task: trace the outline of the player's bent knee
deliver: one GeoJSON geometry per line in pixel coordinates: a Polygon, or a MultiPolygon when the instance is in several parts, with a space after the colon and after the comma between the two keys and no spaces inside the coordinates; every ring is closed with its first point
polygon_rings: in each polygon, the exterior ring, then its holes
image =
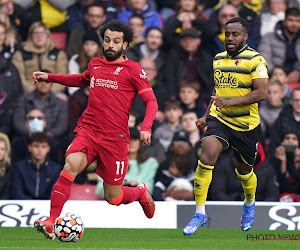
{"type": "Polygon", "coordinates": [[[121,191],[117,196],[115,193],[109,192],[105,193],[104,196],[105,199],[109,204],[114,205],[120,205],[122,201],[123,198],[123,194],[124,196],[122,189],[121,191]]]}
{"type": "Polygon", "coordinates": [[[63,170],[68,173],[75,177],[83,170],[80,169],[82,169],[80,165],[77,163],[73,163],[69,161],[67,161],[64,166],[63,170]]]}
{"type": "Polygon", "coordinates": [[[217,160],[217,157],[215,157],[209,154],[201,154],[200,160],[203,164],[207,165],[214,166],[217,160]]]}
{"type": "Polygon", "coordinates": [[[75,153],[67,155],[65,164],[63,170],[67,172],[75,177],[80,173],[86,168],[88,163],[86,154],[80,152],[76,152],[78,153],[75,153]]]}

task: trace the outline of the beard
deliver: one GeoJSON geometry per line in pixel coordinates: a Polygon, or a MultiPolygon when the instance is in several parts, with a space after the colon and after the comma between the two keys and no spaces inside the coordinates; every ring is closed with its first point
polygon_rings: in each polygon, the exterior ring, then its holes
{"type": "Polygon", "coordinates": [[[103,53],[107,61],[114,61],[120,57],[123,53],[123,48],[122,48],[118,51],[117,52],[113,50],[109,49],[105,50],[104,49],[103,47],[103,53]],[[113,52],[114,53],[109,53],[109,52],[113,52]]]}
{"type": "Polygon", "coordinates": [[[243,40],[244,41],[240,42],[236,49],[237,50],[231,51],[229,51],[227,50],[228,55],[232,56],[238,54],[238,50],[239,51],[244,47],[245,41],[243,40]]]}

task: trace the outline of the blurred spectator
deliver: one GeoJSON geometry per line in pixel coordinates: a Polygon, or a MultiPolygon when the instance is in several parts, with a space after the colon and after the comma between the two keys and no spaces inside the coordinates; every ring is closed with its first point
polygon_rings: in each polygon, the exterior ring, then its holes
{"type": "Polygon", "coordinates": [[[164,22],[171,16],[175,14],[176,14],[176,1],[172,0],[160,0],[162,1],[157,1],[157,6],[162,18],[163,22],[164,22]]]}
{"type": "MultiPolygon", "coordinates": [[[[98,35],[95,31],[89,30],[87,30],[84,35],[83,38],[82,44],[78,54],[73,55],[69,61],[68,68],[68,73],[71,74],[80,74],[84,72],[84,71],[88,69],[88,65],[90,61],[93,57],[99,57],[103,55],[102,48],[101,49],[100,39],[98,35]]],[[[69,95],[72,95],[75,91],[79,89],[78,87],[68,87],[68,91],[69,95]]]]}
{"type": "MultiPolygon", "coordinates": [[[[130,129],[130,147],[128,156],[129,160],[128,171],[125,177],[124,181],[122,185],[125,186],[134,187],[143,182],[147,183],[150,191],[152,194],[154,187],[154,178],[156,171],[158,167],[158,163],[153,157],[149,157],[144,154],[143,150],[142,143],[140,139],[139,131],[134,127],[130,129]]],[[[99,181],[97,185],[97,193],[99,197],[103,198],[103,181],[99,176],[99,181]]]]}
{"type": "Polygon", "coordinates": [[[140,139],[139,131],[134,127],[130,129],[130,147],[128,156],[129,158],[129,162],[128,171],[124,180],[123,186],[137,186],[139,183],[144,182],[148,184],[150,192],[152,193],[154,185],[154,178],[156,171],[158,167],[158,162],[152,157],[148,158],[143,152],[142,142],[138,139],[140,139]]]}
{"type": "Polygon", "coordinates": [[[11,165],[11,147],[9,139],[7,135],[3,133],[0,133],[0,200],[3,199],[10,199],[11,197],[11,191],[12,173],[13,169],[11,165]]]}
{"type": "Polygon", "coordinates": [[[201,46],[201,41],[202,32],[194,29],[186,29],[181,33],[180,44],[181,46],[179,50],[174,48],[169,54],[167,60],[164,73],[166,81],[167,89],[171,96],[175,97],[177,93],[179,83],[184,79],[196,81],[200,83],[201,88],[202,92],[200,97],[200,101],[205,102],[209,102],[213,86],[212,58],[209,54],[207,54],[201,46]]]}
{"type": "Polygon", "coordinates": [[[272,164],[276,172],[279,185],[280,194],[289,193],[294,193],[300,195],[300,157],[299,140],[298,131],[293,131],[293,129],[288,128],[283,132],[283,136],[281,139],[281,144],[275,150],[275,155],[272,156],[272,164]]]}
{"type": "Polygon", "coordinates": [[[147,78],[156,96],[159,107],[162,107],[163,103],[167,100],[169,99],[170,95],[167,90],[163,81],[163,77],[162,72],[158,72],[158,68],[156,67],[163,67],[163,66],[162,62],[166,62],[161,58],[157,58],[157,62],[156,63],[153,59],[146,57],[144,57],[139,60],[139,63],[141,66],[145,71],[147,75],[147,78]]]}
{"type": "MultiPolygon", "coordinates": [[[[258,44],[260,43],[260,39],[264,37],[266,34],[274,32],[276,24],[280,21],[282,21],[285,17],[285,12],[287,9],[289,0],[266,0],[266,3],[268,10],[260,15],[258,19],[258,25],[254,28],[257,29],[253,32],[255,36],[255,39],[258,44]]],[[[266,59],[268,63],[269,63],[267,59],[266,59]]]]}
{"type": "Polygon", "coordinates": [[[208,18],[210,18],[211,13],[212,14],[214,7],[215,9],[219,2],[219,0],[199,0],[198,10],[199,8],[200,10],[200,12],[204,14],[202,15],[208,18]]]}
{"type": "Polygon", "coordinates": [[[129,18],[135,13],[141,14],[143,16],[145,24],[145,27],[148,28],[152,26],[155,26],[161,29],[163,28],[163,25],[162,20],[160,14],[153,9],[151,7],[147,2],[149,2],[146,0],[127,0],[126,10],[122,11],[117,15],[117,19],[121,20],[127,24],[129,24],[129,18]]]}
{"type": "MultiPolygon", "coordinates": [[[[148,81],[153,89],[155,95],[157,99],[158,105],[161,110],[162,107],[164,102],[169,98],[169,94],[162,81],[158,76],[158,71],[156,67],[155,63],[152,59],[144,57],[139,62],[139,63],[146,73],[148,81]]],[[[138,113],[139,117],[139,118],[143,118],[145,114],[145,107],[143,104],[142,100],[139,95],[137,95],[131,109],[131,111],[138,113]]],[[[156,120],[158,123],[162,123],[164,118],[161,111],[158,111],[156,116],[156,120]]],[[[156,124],[153,125],[156,126],[156,124]]]]}
{"type": "Polygon", "coordinates": [[[0,22],[0,131],[10,136],[11,134],[12,122],[12,117],[13,105],[16,98],[23,94],[23,89],[20,77],[18,72],[14,65],[10,62],[10,58],[11,54],[9,49],[5,45],[6,32],[6,28],[4,24],[0,22]]]}
{"type": "Polygon", "coordinates": [[[15,30],[16,30],[18,35],[21,39],[22,41],[26,40],[29,26],[30,24],[30,18],[29,13],[26,12],[24,8],[19,5],[19,1],[7,0],[0,0],[0,9],[2,10],[4,9],[9,17],[10,23],[15,30]]]}
{"type": "MultiPolygon", "coordinates": [[[[6,40],[7,33],[7,29],[5,23],[4,24],[1,20],[0,22],[0,53],[1,57],[2,57],[7,60],[6,61],[10,60],[14,52],[12,54],[10,47],[9,48],[6,44],[7,38],[6,40]]],[[[0,15],[1,17],[1,13],[0,15]]]]}
{"type": "Polygon", "coordinates": [[[181,34],[183,30],[188,29],[194,29],[202,31],[203,44],[208,44],[211,40],[213,36],[217,33],[217,30],[204,19],[201,12],[199,11],[198,4],[198,0],[184,1],[186,0],[177,0],[176,5],[177,14],[171,16],[167,19],[165,23],[163,41],[164,39],[164,48],[166,51],[171,49],[175,47],[176,48],[180,47],[179,39],[181,34]]]}
{"type": "Polygon", "coordinates": [[[206,110],[201,102],[198,102],[198,101],[200,94],[200,84],[196,81],[182,80],[179,85],[179,93],[178,95],[181,102],[181,107],[183,111],[183,112],[188,111],[194,111],[198,117],[202,117],[205,113],[206,110]]]}
{"type": "Polygon", "coordinates": [[[85,17],[86,22],[85,26],[81,26],[73,30],[70,34],[68,42],[66,51],[69,58],[70,58],[74,55],[79,53],[81,45],[82,45],[84,33],[88,30],[92,30],[96,32],[99,36],[100,42],[101,40],[99,33],[100,35],[100,29],[106,20],[105,10],[104,9],[102,5],[97,4],[93,4],[88,6],[86,10],[85,17]]]}
{"type": "Polygon", "coordinates": [[[128,126],[129,128],[134,127],[136,127],[137,117],[138,119],[138,114],[136,112],[132,111],[130,111],[129,114],[128,122],[128,126]]]}
{"type": "Polygon", "coordinates": [[[133,32],[133,40],[130,44],[130,47],[132,47],[136,45],[145,41],[145,39],[143,35],[146,29],[143,16],[140,14],[134,13],[129,19],[129,25],[133,32]]]}
{"type": "Polygon", "coordinates": [[[67,8],[75,2],[72,0],[37,0],[39,1],[33,0],[19,0],[17,3],[27,10],[25,11],[29,16],[31,23],[37,22],[41,22],[47,26],[51,31],[60,32],[66,32],[65,22],[67,13],[67,8]]]}
{"type": "Polygon", "coordinates": [[[267,146],[269,145],[269,140],[270,132],[276,119],[278,118],[280,113],[284,106],[283,100],[284,98],[284,90],[285,88],[283,83],[277,80],[271,79],[270,79],[268,83],[268,89],[266,101],[264,105],[259,106],[260,123],[265,142],[264,144],[267,146]]]}
{"type": "Polygon", "coordinates": [[[28,144],[28,148],[30,155],[23,160],[15,163],[14,168],[12,182],[12,199],[50,199],[51,195],[51,191],[54,184],[58,178],[62,167],[56,163],[52,161],[47,155],[50,150],[50,146],[49,144],[50,138],[48,134],[41,132],[31,134],[29,145],[28,144]]]}
{"type": "Polygon", "coordinates": [[[284,135],[283,133],[288,130],[297,131],[297,135],[299,139],[300,137],[300,88],[295,88],[292,92],[291,98],[290,100],[290,104],[283,108],[278,118],[274,123],[273,127],[270,134],[270,138],[269,155],[274,156],[275,152],[275,150],[281,143],[281,141],[284,135]]]}
{"type": "MultiPolygon", "coordinates": [[[[35,87],[33,84],[32,76],[32,72],[37,71],[45,71],[53,73],[62,74],[66,74],[68,61],[65,52],[56,48],[50,38],[50,31],[45,25],[40,22],[34,22],[30,27],[27,41],[26,41],[22,50],[16,52],[13,56],[12,61],[18,70],[21,78],[24,90],[28,93],[34,91],[35,87]]],[[[53,92],[64,91],[66,87],[55,83],[52,89],[53,92]]]]}
{"type": "Polygon", "coordinates": [[[137,44],[134,46],[127,49],[125,53],[128,58],[133,61],[138,62],[144,57],[152,59],[155,62],[155,66],[157,70],[159,75],[158,78],[161,77],[159,73],[162,72],[165,64],[165,55],[163,51],[161,50],[162,40],[162,32],[159,28],[155,27],[151,27],[146,30],[145,41],[145,42],[137,44]]]}
{"type": "Polygon", "coordinates": [[[17,99],[15,108],[13,116],[13,121],[15,130],[17,134],[22,134],[24,135],[28,133],[28,130],[25,125],[26,114],[33,109],[40,109],[45,115],[47,123],[46,127],[46,131],[54,138],[58,138],[62,136],[66,133],[68,125],[68,108],[67,103],[63,101],[54,95],[51,90],[53,83],[48,83],[42,82],[36,85],[36,90],[31,93],[27,93],[17,99]]]}
{"type": "Polygon", "coordinates": [[[151,145],[142,145],[144,153],[150,157],[151,157],[155,158],[159,165],[166,160],[166,154],[163,147],[157,139],[153,138],[151,140],[151,145]]]}
{"type": "Polygon", "coordinates": [[[68,7],[67,11],[66,22],[67,30],[69,34],[74,30],[83,26],[85,26],[86,22],[85,17],[86,10],[89,5],[97,3],[96,2],[96,0],[76,0],[75,3],[68,7]]]}
{"type": "MultiPolygon", "coordinates": [[[[163,147],[160,142],[156,138],[152,137],[151,139],[151,143],[150,145],[142,144],[143,150],[146,156],[147,155],[148,157],[152,157],[156,159],[159,164],[160,164],[166,160],[166,154],[163,147]]],[[[145,117],[140,117],[136,112],[132,111],[131,110],[129,117],[129,121],[127,122],[130,122],[130,118],[132,120],[134,119],[136,125],[131,127],[136,127],[139,131],[141,127],[142,119],[145,117]],[[135,116],[133,119],[130,117],[132,117],[135,116]]],[[[154,127],[153,129],[152,127],[152,131],[155,131],[154,127]]]]}
{"type": "Polygon", "coordinates": [[[196,125],[196,121],[198,120],[198,116],[197,115],[194,111],[190,110],[184,112],[181,118],[181,127],[183,131],[187,132],[187,133],[189,137],[189,141],[191,144],[191,157],[190,155],[192,166],[197,166],[197,165],[199,158],[198,151],[201,150],[201,132],[203,132],[199,130],[196,125]]]}
{"type": "MultiPolygon", "coordinates": [[[[299,8],[299,0],[289,0],[288,3],[288,7],[291,8],[289,7],[299,8]]],[[[264,12],[268,12],[267,1],[261,1],[263,2],[262,5],[262,10],[260,11],[264,12]]],[[[258,1],[260,0],[256,0],[254,1],[258,1]]]]}
{"type": "MultiPolygon", "coordinates": [[[[235,169],[235,165],[233,159],[233,155],[230,149],[222,152],[214,170],[214,177],[211,184],[209,196],[211,197],[209,198],[214,200],[229,201],[244,201],[244,193],[241,187],[240,180],[236,176],[235,169]]],[[[270,165],[268,161],[266,160],[264,151],[260,142],[258,145],[258,152],[256,161],[254,167],[254,171],[257,176],[257,188],[255,197],[256,201],[279,201],[279,192],[278,187],[276,181],[276,177],[274,169],[270,165]]]]}
{"type": "MultiPolygon", "coordinates": [[[[183,130],[178,130],[180,131],[175,132],[168,150],[167,155],[167,160],[161,163],[157,171],[155,178],[155,182],[161,178],[163,170],[167,170],[169,168],[169,164],[168,159],[173,156],[178,155],[184,157],[188,157],[191,159],[193,152],[190,150],[192,149],[191,144],[189,140],[189,136],[188,133],[183,130]]],[[[195,168],[194,165],[193,168],[195,168]]]]}
{"type": "Polygon", "coordinates": [[[162,171],[162,173],[160,177],[155,183],[153,195],[153,199],[159,201],[165,200],[165,201],[188,200],[194,200],[194,194],[193,181],[195,173],[193,169],[188,155],[178,156],[180,155],[176,155],[169,158],[169,165],[168,169],[162,171]]]}
{"type": "Polygon", "coordinates": [[[274,31],[264,36],[261,41],[258,48],[259,53],[265,58],[269,66],[269,70],[272,70],[275,65],[283,66],[288,74],[288,82],[298,82],[300,78],[300,13],[299,9],[295,8],[290,8],[286,10],[286,16],[284,20],[277,23],[274,31]]]}
{"type": "Polygon", "coordinates": [[[222,52],[226,49],[224,48],[225,32],[225,24],[231,19],[239,16],[238,11],[233,5],[229,4],[224,4],[219,10],[218,15],[216,21],[217,21],[217,25],[213,25],[218,27],[218,34],[214,36],[213,40],[207,47],[207,51],[213,56],[214,56],[218,53],[222,52]]]}
{"type": "Polygon", "coordinates": [[[88,103],[88,97],[90,92],[90,88],[88,87],[86,88],[81,88],[74,93],[74,94],[69,97],[68,102],[69,110],[68,131],[68,139],[69,143],[66,144],[70,144],[76,134],[72,131],[76,128],[78,120],[81,115],[86,108],[88,103]]]}
{"type": "Polygon", "coordinates": [[[198,120],[198,116],[197,115],[194,111],[188,110],[183,113],[181,117],[181,128],[188,133],[190,143],[191,143],[193,149],[195,147],[196,143],[200,141],[200,132],[196,125],[196,121],[198,120]]]}
{"type": "Polygon", "coordinates": [[[102,0],[104,1],[98,0],[76,0],[76,3],[75,3],[68,8],[68,12],[67,14],[66,21],[68,32],[69,33],[78,28],[86,25],[86,21],[85,16],[86,10],[89,6],[93,4],[97,4],[97,3],[102,5],[105,11],[106,16],[106,20],[109,21],[116,18],[117,16],[118,7],[122,7],[123,5],[123,0],[102,0]]]}
{"type": "MultiPolygon", "coordinates": [[[[248,34],[252,34],[253,30],[253,26],[257,24],[257,14],[252,10],[246,6],[245,1],[241,0],[227,0],[226,2],[236,8],[238,12],[238,15],[244,19],[248,22],[249,26],[248,34]]],[[[222,27],[217,27],[221,24],[217,22],[219,21],[218,20],[220,8],[219,8],[212,13],[210,17],[210,22],[214,24],[216,27],[216,28],[220,29],[222,27]]]]}
{"type": "MultiPolygon", "coordinates": [[[[44,132],[47,124],[44,113],[38,109],[34,109],[29,111],[26,115],[25,126],[27,130],[27,134],[17,136],[13,139],[12,144],[12,159],[13,163],[25,159],[28,154],[29,154],[28,150],[28,146],[32,133],[40,132],[44,132]]],[[[58,163],[62,162],[61,161],[62,155],[60,151],[60,145],[55,139],[51,138],[49,142],[50,146],[50,150],[49,155],[52,160],[58,163]]]]}
{"type": "Polygon", "coordinates": [[[289,102],[289,99],[291,95],[292,91],[288,84],[288,76],[287,72],[283,66],[276,66],[276,64],[270,72],[270,78],[276,80],[277,80],[284,84],[285,89],[284,90],[284,96],[285,94],[284,102],[285,104],[289,102]]]}
{"type": "Polygon", "coordinates": [[[164,112],[165,121],[163,124],[159,125],[157,129],[155,130],[153,134],[153,138],[158,140],[163,147],[165,151],[166,152],[167,152],[172,141],[175,132],[179,131],[181,129],[180,122],[180,118],[182,114],[182,112],[180,108],[180,102],[176,100],[169,100],[164,103],[163,113],[164,112]]]}
{"type": "Polygon", "coordinates": [[[12,25],[11,26],[9,16],[5,10],[0,8],[0,23],[4,26],[5,30],[5,40],[4,44],[5,44],[6,59],[11,59],[11,58],[14,53],[16,49],[20,48],[19,44],[18,43],[18,35],[16,31],[12,25]]]}

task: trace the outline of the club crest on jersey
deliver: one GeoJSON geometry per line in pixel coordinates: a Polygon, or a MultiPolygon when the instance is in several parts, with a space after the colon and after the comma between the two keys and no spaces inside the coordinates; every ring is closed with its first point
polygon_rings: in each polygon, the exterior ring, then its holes
{"type": "Polygon", "coordinates": [[[142,74],[140,74],[140,78],[145,79],[147,78],[146,71],[145,73],[144,69],[142,69],[142,74]]]}
{"type": "Polygon", "coordinates": [[[95,79],[94,76],[93,76],[90,81],[90,87],[93,88],[94,88],[94,83],[95,79]]]}
{"type": "Polygon", "coordinates": [[[239,59],[235,61],[235,65],[237,66],[241,63],[241,59],[240,61],[239,59]]]}
{"type": "Polygon", "coordinates": [[[124,68],[122,67],[117,67],[117,69],[112,73],[115,75],[119,75],[120,71],[124,68]]]}

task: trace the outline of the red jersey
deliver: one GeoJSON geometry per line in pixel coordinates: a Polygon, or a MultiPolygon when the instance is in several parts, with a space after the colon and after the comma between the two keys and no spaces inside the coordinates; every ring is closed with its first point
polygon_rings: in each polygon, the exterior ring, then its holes
{"type": "Polygon", "coordinates": [[[62,75],[53,74],[49,74],[48,81],[52,81],[71,86],[90,86],[90,91],[87,109],[83,113],[78,122],[75,131],[76,132],[82,127],[89,128],[96,132],[100,133],[102,137],[111,140],[129,140],[128,120],[130,108],[138,92],[146,105],[148,100],[155,101],[156,106],[154,104],[147,116],[147,107],[144,121],[141,130],[151,132],[151,128],[157,109],[156,99],[149,83],[145,72],[138,63],[130,60],[126,60],[121,62],[117,61],[108,61],[103,57],[96,57],[91,60],[87,69],[78,79],[73,77],[72,81],[77,80],[78,84],[69,82],[73,75],[67,76],[63,79],[62,75]]]}

